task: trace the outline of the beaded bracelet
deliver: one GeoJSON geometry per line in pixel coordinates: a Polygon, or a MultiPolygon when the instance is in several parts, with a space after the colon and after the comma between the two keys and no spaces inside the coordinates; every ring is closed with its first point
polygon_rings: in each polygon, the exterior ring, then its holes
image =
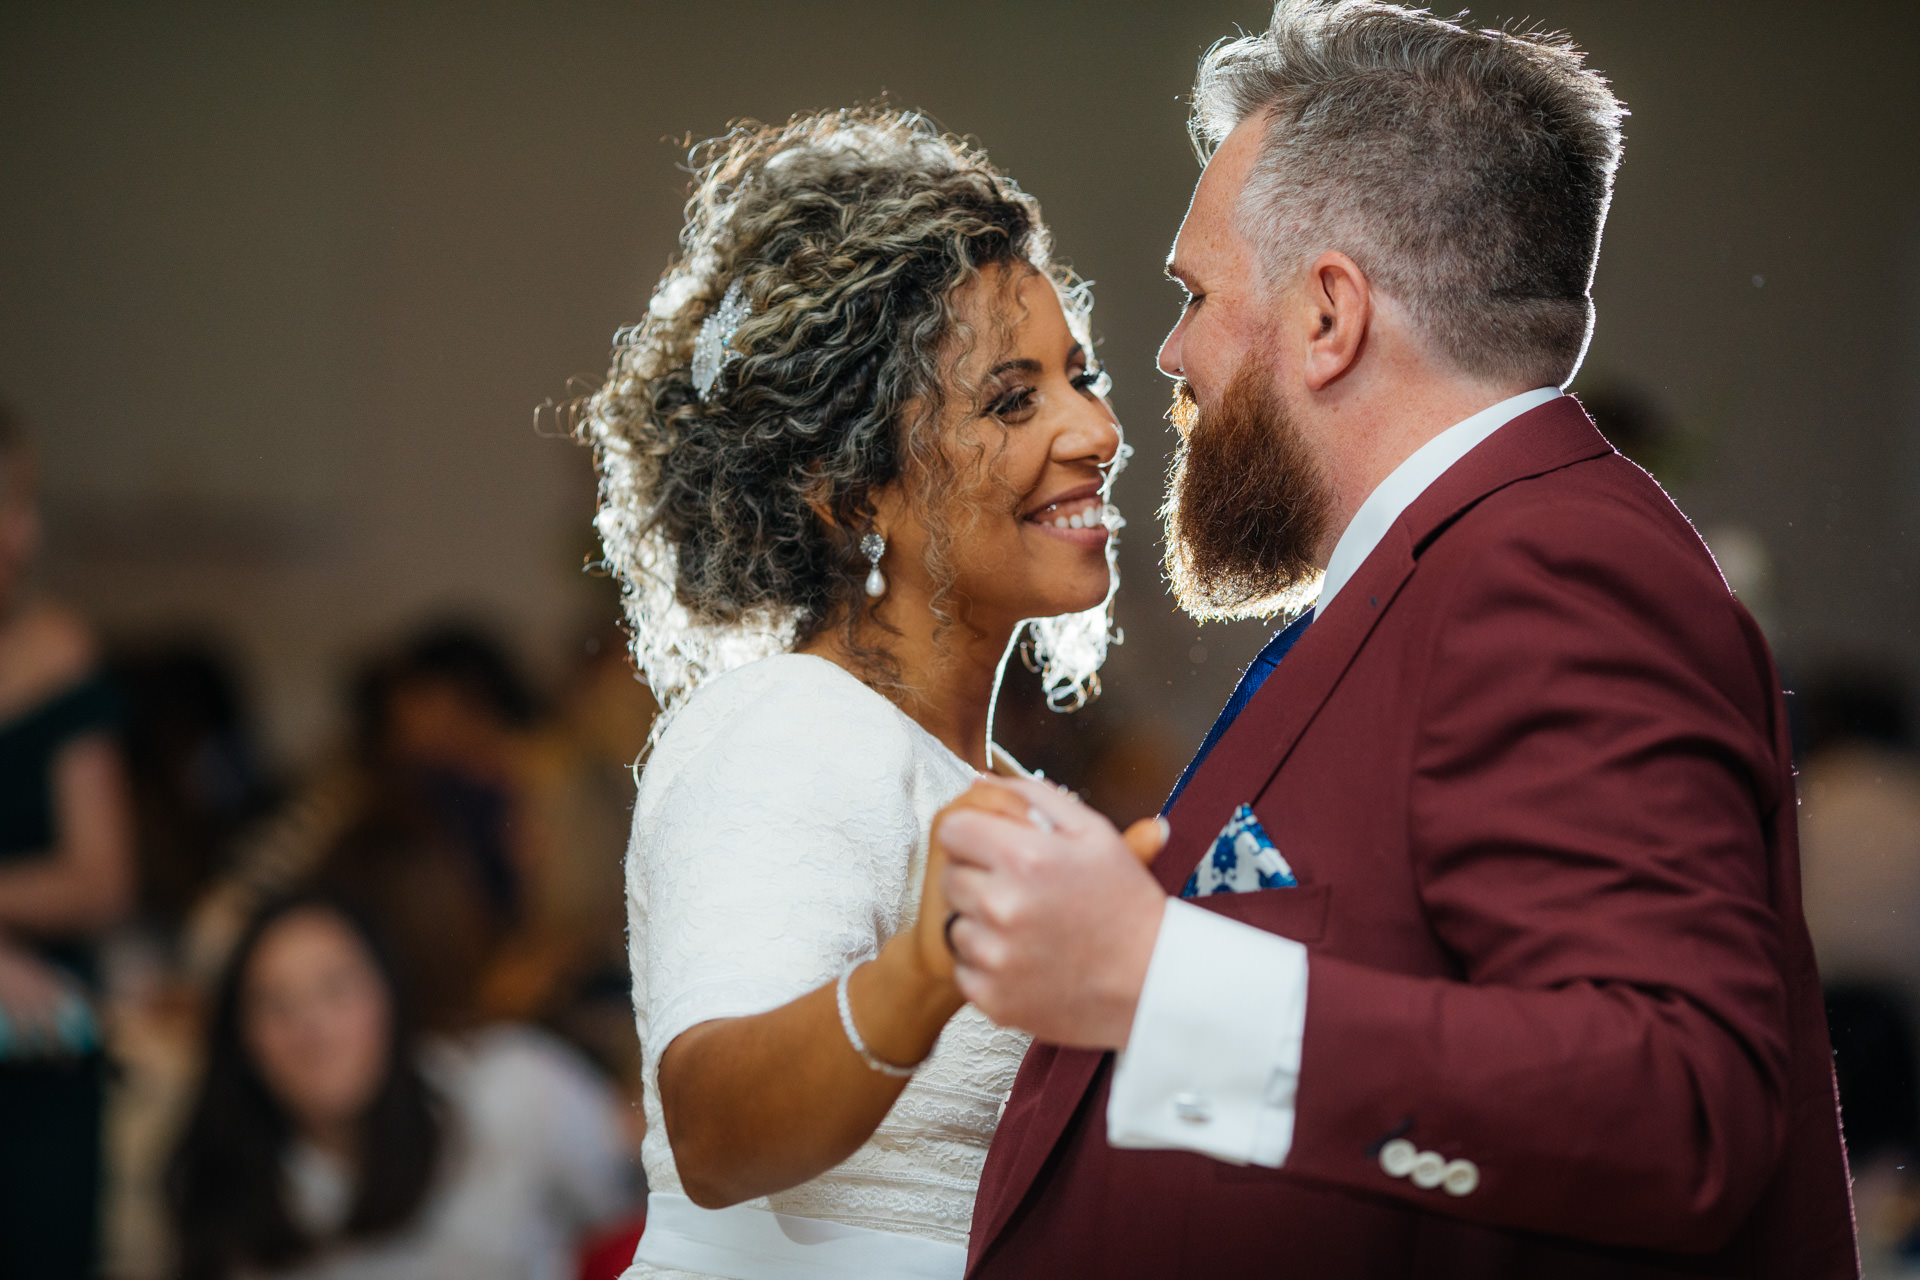
{"type": "Polygon", "coordinates": [[[844,1032],[852,1047],[869,1069],[892,1078],[907,1079],[915,1074],[918,1064],[913,1067],[902,1067],[884,1061],[872,1054],[857,1031],[852,1015],[848,991],[848,985],[851,974],[865,960],[857,960],[850,963],[841,971],[836,988],[836,996],[839,1015],[844,1032]]]}

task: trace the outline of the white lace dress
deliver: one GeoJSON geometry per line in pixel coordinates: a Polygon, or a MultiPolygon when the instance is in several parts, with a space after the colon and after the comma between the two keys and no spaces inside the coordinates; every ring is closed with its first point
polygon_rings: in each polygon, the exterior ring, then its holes
{"type": "Polygon", "coordinates": [[[1023,1035],[996,1027],[970,1005],[957,1015],[871,1139],[838,1167],[786,1191],[711,1214],[685,1201],[662,1114],[658,1085],[660,1055],[676,1036],[701,1021],[767,1012],[833,980],[849,961],[874,955],[885,940],[914,922],[927,857],[926,832],[934,813],[972,783],[974,770],[883,697],[824,658],[789,654],[763,659],[711,679],[692,694],[661,736],[641,777],[627,866],[631,958],[648,1130],[642,1156],[652,1193],[648,1237],[626,1280],[678,1280],[692,1274],[762,1276],[826,1274],[857,1265],[880,1231],[930,1265],[914,1274],[943,1274],[967,1241],[975,1190],[989,1142],[1027,1042],[1023,1035]],[[673,1233],[718,1238],[711,1251],[697,1240],[671,1256],[709,1259],[698,1273],[643,1260],[673,1233]],[[817,1239],[825,1241],[811,1259],[749,1257],[791,1242],[817,1239]]]}

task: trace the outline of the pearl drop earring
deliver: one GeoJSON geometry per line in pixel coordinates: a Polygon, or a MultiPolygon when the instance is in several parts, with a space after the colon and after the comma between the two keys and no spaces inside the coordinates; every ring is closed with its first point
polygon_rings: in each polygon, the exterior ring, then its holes
{"type": "Polygon", "coordinates": [[[869,532],[862,537],[860,550],[870,563],[870,570],[865,582],[865,593],[872,598],[878,598],[886,592],[887,584],[879,566],[887,546],[885,538],[877,532],[869,532]]]}

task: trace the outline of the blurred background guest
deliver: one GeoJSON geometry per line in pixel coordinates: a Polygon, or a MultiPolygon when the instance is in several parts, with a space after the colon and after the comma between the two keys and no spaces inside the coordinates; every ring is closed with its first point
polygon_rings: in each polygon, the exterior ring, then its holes
{"type": "Polygon", "coordinates": [[[1844,1126],[1853,1174],[1862,1244],[1869,1266],[1920,1268],[1920,1055],[1915,1054],[1920,1011],[1920,765],[1911,728],[1908,694],[1896,672],[1854,662],[1808,683],[1797,708],[1804,749],[1800,780],[1804,902],[1825,988],[1844,1126]]]}
{"type": "Polygon", "coordinates": [[[1804,744],[1801,779],[1804,897],[1823,978],[1829,986],[1875,986],[1902,1009],[1920,1008],[1920,756],[1916,755],[1905,689],[1896,674],[1863,662],[1811,679],[1798,698],[1804,744]]]}
{"type": "Polygon", "coordinates": [[[497,1027],[455,1039],[418,1039],[393,967],[364,919],[336,899],[307,893],[267,905],[250,922],[234,950],[211,1012],[203,1081],[170,1169],[168,1199],[182,1280],[268,1275],[353,1280],[456,1275],[466,1280],[544,1280],[573,1273],[576,1242],[586,1229],[631,1209],[638,1189],[615,1095],[587,1065],[558,1041],[530,1029],[497,1027]]]}
{"type": "Polygon", "coordinates": [[[33,458],[19,420],[0,404],[0,1275],[27,1280],[85,1277],[94,1274],[103,1097],[103,1060],[95,1004],[95,942],[124,912],[130,897],[130,842],[125,783],[115,736],[116,704],[102,676],[90,631],[73,612],[30,591],[29,575],[40,540],[33,458]]]}
{"type": "Polygon", "coordinates": [[[281,799],[280,788],[261,751],[236,661],[218,638],[187,633],[117,645],[109,658],[110,676],[124,708],[123,738],[133,807],[137,874],[136,910],[144,931],[163,946],[176,937],[192,907],[231,861],[238,843],[281,799]]]}
{"type": "MultiPolygon", "coordinates": [[[[626,847],[635,795],[635,768],[659,707],[636,677],[624,633],[611,612],[580,638],[577,660],[561,685],[552,722],[556,750],[565,763],[567,834],[542,871],[541,914],[572,938],[568,979],[542,1020],[588,1054],[638,1099],[640,1058],[632,1014],[631,980],[626,945],[624,865],[606,851],[626,847]]],[[[637,1105],[628,1113],[635,1126],[643,1126],[637,1105]]]]}
{"type": "Polygon", "coordinates": [[[384,694],[369,717],[382,754],[389,801],[411,806],[433,823],[459,853],[495,941],[476,994],[481,1018],[549,1018],[573,1001],[581,983],[609,963],[624,972],[618,861],[606,855],[624,839],[631,794],[604,789],[590,736],[603,719],[640,732],[617,748],[630,770],[646,729],[618,710],[648,703],[621,655],[619,688],[608,688],[605,659],[583,663],[575,697],[558,714],[539,698],[504,644],[480,625],[450,624],[425,629],[401,647],[386,673],[384,694]]]}
{"type": "MultiPolygon", "coordinates": [[[[197,1088],[206,1004],[240,931],[264,900],[325,881],[390,916],[401,968],[431,1019],[469,1036],[498,1010],[562,1033],[622,1081],[638,1057],[622,978],[620,854],[652,705],[625,658],[608,580],[580,572],[593,552],[591,459],[529,424],[532,405],[572,395],[555,371],[593,374],[661,263],[634,247],[667,244],[685,215],[684,137],[884,92],[968,133],[1034,182],[1050,222],[1100,288],[1101,350],[1137,455],[1115,500],[1152,511],[1174,439],[1151,360],[1178,306],[1160,267],[1196,171],[1177,96],[1189,91],[1193,57],[1227,25],[1266,22],[1270,0],[1107,0],[1031,0],[1018,8],[1022,41],[1073,52],[1037,76],[1008,69],[1005,7],[843,0],[490,6],[215,5],[187,23],[161,5],[1,4],[0,384],[40,429],[29,460],[11,426],[0,454],[0,740],[57,694],[63,634],[71,685],[92,669],[85,628],[24,592],[34,474],[49,533],[35,576],[98,632],[120,708],[98,693],[67,744],[100,761],[118,723],[133,813],[117,892],[136,926],[39,928],[0,912],[0,1006],[102,1013],[110,1060],[105,1207],[83,1159],[65,1167],[23,1154],[57,1107],[0,1113],[0,1168],[32,1171],[25,1187],[0,1186],[0,1277],[30,1274],[12,1248],[102,1217],[113,1280],[157,1280],[166,1249],[159,1174],[197,1088]],[[393,682],[432,685],[406,657],[451,617],[497,649],[532,694],[532,718],[488,728],[488,696],[445,715],[446,693],[389,695],[393,682]],[[464,773],[505,796],[477,831],[384,798],[435,716],[464,773]],[[509,893],[484,888],[489,843],[509,893]]],[[[1920,26],[1883,0],[1808,7],[1783,1],[1542,0],[1473,8],[1487,26],[1521,15],[1577,31],[1631,108],[1634,145],[1596,286],[1600,323],[1575,390],[1610,437],[1695,513],[1728,580],[1763,623],[1801,703],[1819,692],[1798,674],[1892,674],[1908,732],[1920,675],[1920,165],[1894,163],[1920,139],[1920,26]]],[[[1888,1036],[1911,1037],[1914,868],[1911,750],[1853,733],[1803,756],[1807,907],[1831,990],[1848,1134],[1864,1180],[1884,1177],[1889,1241],[1920,1211],[1897,1152],[1920,1093],[1888,1036]]],[[[1143,518],[1121,534],[1124,575],[1108,693],[1079,716],[1053,715],[1035,676],[1014,663],[1000,705],[999,741],[1123,822],[1154,810],[1270,627],[1187,622],[1157,587],[1159,538],[1143,518]]],[[[24,1062],[96,1098],[103,1061],[34,1051],[24,1062]]],[[[0,854],[0,877],[69,865],[66,835],[0,854]]],[[[4,794],[54,795],[30,756],[0,766],[4,794]]],[[[63,1160],[95,1149],[83,1135],[52,1147],[63,1160]]],[[[81,806],[104,823],[124,804],[81,806]]]]}
{"type": "Polygon", "coordinates": [[[618,857],[631,801],[631,762],[644,742],[652,702],[632,678],[623,649],[596,643],[570,684],[560,714],[549,714],[505,645],[480,623],[433,623],[364,663],[352,686],[352,750],[315,774],[290,805],[247,843],[196,914],[192,947],[198,969],[211,973],[254,906],[300,885],[325,884],[379,921],[419,993],[422,1020],[445,1031],[501,1018],[563,1020],[604,971],[624,972],[618,857]]]}

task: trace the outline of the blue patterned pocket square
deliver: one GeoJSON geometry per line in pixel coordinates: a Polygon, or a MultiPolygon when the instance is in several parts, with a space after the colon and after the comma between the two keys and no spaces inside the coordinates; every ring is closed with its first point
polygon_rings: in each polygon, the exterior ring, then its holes
{"type": "Polygon", "coordinates": [[[1183,886],[1180,897],[1199,898],[1215,894],[1295,887],[1298,882],[1291,869],[1248,805],[1242,804],[1234,813],[1214,842],[1209,852],[1183,886]]]}

